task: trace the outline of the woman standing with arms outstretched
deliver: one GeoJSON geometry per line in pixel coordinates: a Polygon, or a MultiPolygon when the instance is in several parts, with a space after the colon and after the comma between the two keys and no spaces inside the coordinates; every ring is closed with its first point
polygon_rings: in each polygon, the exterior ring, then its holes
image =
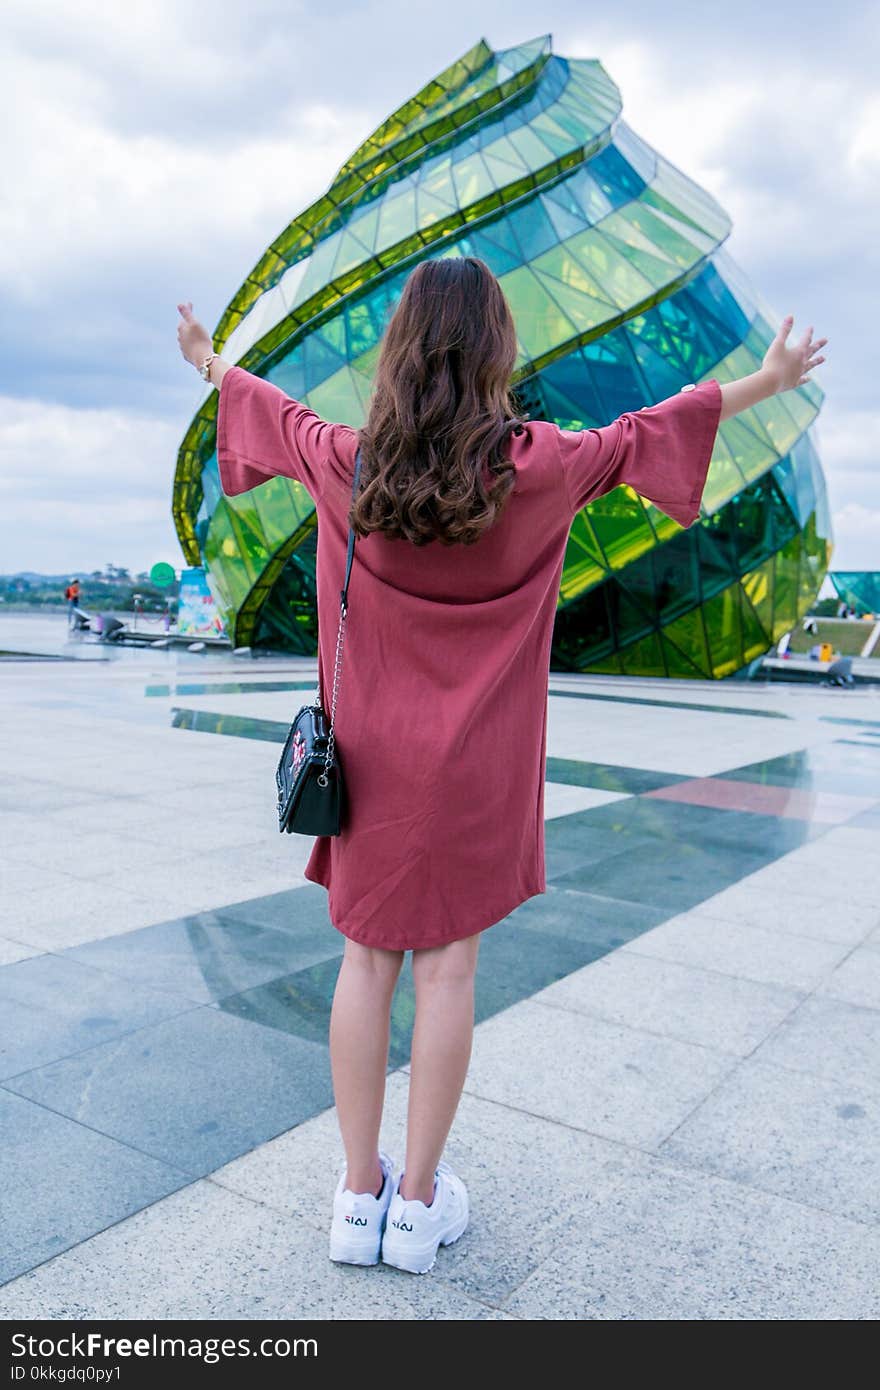
{"type": "Polygon", "coordinates": [[[550,647],[568,531],[580,508],[622,483],[628,484],[686,528],[696,520],[719,422],[807,379],[826,340],[813,341],[811,328],[790,347],[791,315],[784,320],[759,370],[735,381],[689,383],[665,400],[626,412],[604,427],[573,431],[518,415],[509,389],[518,351],[514,321],[500,284],[485,263],[473,257],[424,259],[411,273],[384,333],[365,426],[360,429],[327,421],[275,385],[213,354],[210,336],[181,303],[180,350],[218,389],[217,453],[222,490],[233,497],[279,475],[300,481],[316,503],[320,688],[329,690],[349,523],[358,536],[350,585],[344,668],[334,728],[348,799],[340,835],[315,838],[304,876],[328,889],[330,919],[346,939],[331,1014],[329,1038],[334,1091],[346,1162],[333,1202],[329,1255],[339,1261],[425,1272],[468,1224],[468,1191],[441,1157],[468,1071],[474,1016],[474,976],[481,933],[546,887],[543,807],[550,647]],[[379,1148],[393,995],[406,950],[411,950],[416,999],[405,1162],[400,1172],[379,1148]],[[350,497],[358,445],[363,462],[357,498],[350,497]]]}

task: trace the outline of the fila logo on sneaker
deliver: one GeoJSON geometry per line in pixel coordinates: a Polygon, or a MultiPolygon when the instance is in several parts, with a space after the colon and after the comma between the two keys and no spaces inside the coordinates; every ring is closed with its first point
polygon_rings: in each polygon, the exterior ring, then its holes
{"type": "Polygon", "coordinates": [[[361,1217],[357,1217],[350,1215],[345,1215],[345,1222],[358,1226],[365,1226],[368,1224],[366,1218],[361,1217]]]}
{"type": "Polygon", "coordinates": [[[392,1221],[392,1226],[399,1230],[411,1232],[413,1228],[411,1224],[399,1221],[392,1221]]]}

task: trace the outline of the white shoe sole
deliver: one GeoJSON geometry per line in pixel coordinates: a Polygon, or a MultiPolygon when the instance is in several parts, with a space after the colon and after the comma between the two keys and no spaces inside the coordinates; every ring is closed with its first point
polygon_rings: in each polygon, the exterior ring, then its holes
{"type": "Polygon", "coordinates": [[[415,1248],[405,1242],[396,1243],[388,1239],[387,1232],[383,1242],[381,1252],[382,1262],[407,1272],[418,1274],[429,1273],[435,1263],[439,1246],[449,1246],[462,1237],[467,1228],[470,1214],[466,1212],[455,1226],[436,1242],[420,1248],[415,1248]]]}
{"type": "Polygon", "coordinates": [[[329,1255],[331,1261],[362,1266],[371,1266],[379,1263],[381,1246],[381,1241],[378,1247],[374,1241],[368,1243],[358,1242],[352,1240],[331,1235],[329,1255]]]}

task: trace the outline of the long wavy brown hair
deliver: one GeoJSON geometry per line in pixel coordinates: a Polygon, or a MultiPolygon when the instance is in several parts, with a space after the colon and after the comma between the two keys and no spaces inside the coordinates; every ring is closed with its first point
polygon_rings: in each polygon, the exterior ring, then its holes
{"type": "Polygon", "coordinates": [[[510,430],[519,430],[525,421],[517,413],[510,382],[517,354],[515,327],[510,309],[497,278],[483,261],[474,257],[425,259],[408,275],[398,304],[384,331],[367,421],[358,433],[362,451],[361,479],[348,519],[359,537],[377,530],[420,546],[435,540],[447,545],[474,543],[499,516],[515,484],[515,467],[506,456],[510,430]]]}

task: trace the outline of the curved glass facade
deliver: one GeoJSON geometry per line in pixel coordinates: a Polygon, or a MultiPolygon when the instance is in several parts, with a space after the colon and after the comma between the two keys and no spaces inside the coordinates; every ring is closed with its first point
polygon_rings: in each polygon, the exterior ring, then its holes
{"type": "MultiPolygon", "coordinates": [[[[273,381],[324,417],[358,426],[365,417],[379,342],[409,272],[423,256],[477,255],[493,268],[513,309],[519,335],[515,387],[523,410],[572,430],[600,425],[708,376],[726,381],[757,369],[776,327],[723,246],[731,224],[717,202],[642,141],[621,119],[620,93],[597,60],[565,60],[544,36],[511,50],[494,52],[482,41],[386,120],[340,169],[327,193],[293,221],[267,250],[223,314],[214,339],[218,352],[273,381]]],[[[827,570],[833,541],[821,468],[810,434],[823,393],[812,382],[721,423],[697,523],[686,531],[626,486],[589,505],[575,518],[566,555],[551,660],[553,669],[681,676],[725,677],[763,651],[809,607],[827,570]]],[[[314,569],[315,516],[311,498],[296,480],[274,478],[236,499],[221,496],[215,450],[217,392],[208,391],[178,453],[173,514],[188,563],[203,565],[234,641],[315,654],[314,569]]]]}
{"type": "Polygon", "coordinates": [[[832,571],[829,577],[839,597],[859,612],[880,613],[880,571],[832,571]]]}

